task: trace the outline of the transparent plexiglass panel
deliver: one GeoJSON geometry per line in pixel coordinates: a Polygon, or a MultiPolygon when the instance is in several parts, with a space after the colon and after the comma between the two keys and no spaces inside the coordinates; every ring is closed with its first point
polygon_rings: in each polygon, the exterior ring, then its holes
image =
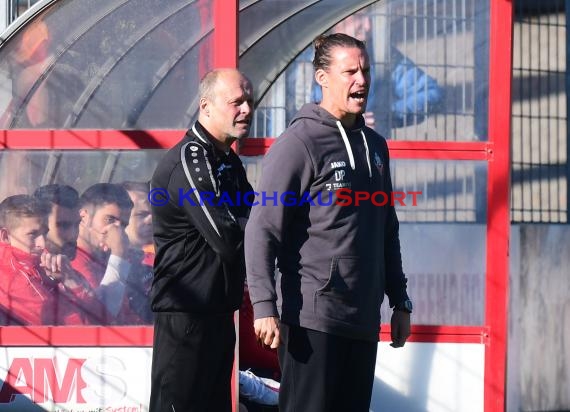
{"type": "MultiPolygon", "coordinates": [[[[259,93],[262,98],[257,110],[253,135],[261,137],[278,137],[302,105],[308,102],[319,102],[321,98],[320,88],[314,80],[312,39],[323,32],[343,32],[366,41],[371,63],[372,86],[369,94],[366,117],[367,123],[386,138],[404,140],[474,141],[487,139],[488,53],[489,2],[474,0],[392,0],[377,2],[355,13],[333,1],[319,3],[324,8],[317,13],[317,7],[305,7],[283,24],[271,26],[271,18],[264,27],[263,46],[255,44],[249,49],[251,33],[254,29],[246,28],[239,33],[242,50],[241,61],[259,83],[259,93]],[[279,49],[283,52],[273,56],[269,51],[279,49]],[[309,30],[314,28],[317,20],[320,31],[309,30]]],[[[255,11],[252,5],[242,12],[244,20],[255,11]]],[[[263,1],[257,8],[266,7],[272,1],[263,1]]]]}
{"type": "Polygon", "coordinates": [[[164,155],[164,150],[154,149],[150,150],[82,150],[76,151],[70,150],[60,151],[36,150],[30,151],[20,150],[0,151],[0,199],[17,194],[31,194],[39,186],[53,183],[70,185],[81,193],[88,187],[98,182],[120,183],[124,181],[149,181],[158,161],[164,155]]]}
{"type": "MultiPolygon", "coordinates": [[[[447,325],[482,325],[484,320],[485,296],[486,231],[487,217],[486,203],[487,173],[487,163],[482,161],[448,161],[402,160],[391,160],[391,168],[394,191],[406,194],[406,202],[395,204],[400,223],[400,237],[404,271],[408,279],[408,290],[415,306],[412,322],[418,324],[447,325]],[[410,193],[415,193],[416,204],[410,193]]],[[[382,322],[389,322],[391,311],[385,301],[382,308],[382,322]]]]}
{"type": "Polygon", "coordinates": [[[486,223],[486,209],[487,167],[485,162],[457,161],[392,160],[391,168],[393,187],[395,191],[407,194],[405,204],[395,203],[400,222],[453,222],[486,223]],[[412,204],[414,192],[416,204],[412,204]]]}
{"type": "MultiPolygon", "coordinates": [[[[0,285],[0,294],[11,297],[0,302],[0,325],[33,324],[33,319],[42,324],[75,325],[79,316],[87,324],[109,324],[128,325],[153,323],[148,294],[152,280],[152,261],[154,257],[152,242],[152,222],[149,218],[148,183],[164,150],[108,151],[101,150],[67,151],[11,151],[0,151],[0,202],[11,202],[16,195],[37,195],[36,189],[47,190],[46,186],[54,184],[71,186],[80,195],[96,183],[108,183],[125,186],[121,190],[135,202],[135,208],[129,211],[133,216],[124,230],[130,241],[128,252],[121,257],[130,262],[126,285],[121,306],[118,312],[112,312],[103,296],[105,287],[96,284],[90,285],[98,303],[83,297],[76,299],[62,298],[72,292],[50,284],[48,279],[40,276],[39,280],[34,277],[44,272],[37,264],[30,265],[25,257],[34,251],[30,246],[19,241],[19,228],[26,223],[25,219],[13,218],[9,226],[2,225],[2,230],[9,230],[9,243],[3,236],[0,248],[0,271],[4,281],[0,285]],[[8,279],[21,278],[22,274],[41,283],[24,298],[29,299],[29,309],[24,318],[17,302],[22,296],[10,289],[12,284],[8,279]],[[65,316],[44,316],[55,307],[65,308],[65,316]],[[54,299],[64,299],[65,304],[52,305],[54,299]],[[6,242],[12,249],[6,253],[6,242]],[[109,313],[103,310],[100,304],[109,309],[109,313]],[[54,290],[59,290],[60,294],[56,296],[54,290]],[[28,262],[25,266],[17,262],[28,262]]],[[[65,207],[51,208],[49,226],[46,238],[55,244],[45,244],[48,252],[67,255],[74,270],[86,279],[102,278],[110,251],[102,252],[101,244],[107,241],[105,225],[96,225],[98,213],[117,213],[105,208],[105,200],[99,200],[104,203],[85,208],[90,217],[80,216],[79,207],[66,202],[65,207]],[[70,225],[76,225],[77,246],[73,245],[76,239],[70,225]]]]}
{"type": "Polygon", "coordinates": [[[91,0],[79,1],[66,0],[55,2],[45,11],[14,34],[0,49],[0,128],[55,128],[132,129],[187,128],[195,116],[197,108],[197,88],[200,77],[212,66],[212,1],[158,0],[105,1],[91,0]]]}

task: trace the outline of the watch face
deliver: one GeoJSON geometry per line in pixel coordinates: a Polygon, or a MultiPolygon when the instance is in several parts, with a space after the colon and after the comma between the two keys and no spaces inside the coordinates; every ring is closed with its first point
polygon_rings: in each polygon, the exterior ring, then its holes
{"type": "Polygon", "coordinates": [[[413,309],[413,305],[411,299],[410,301],[409,299],[404,301],[396,307],[399,310],[405,311],[409,313],[412,313],[413,309]]]}

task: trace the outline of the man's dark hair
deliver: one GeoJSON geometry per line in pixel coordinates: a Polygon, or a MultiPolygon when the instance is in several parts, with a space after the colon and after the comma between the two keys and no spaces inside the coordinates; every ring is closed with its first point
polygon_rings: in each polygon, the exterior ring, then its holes
{"type": "Polygon", "coordinates": [[[332,50],[337,47],[346,48],[358,48],[366,52],[365,42],[343,33],[334,33],[336,34],[322,35],[318,36],[313,42],[313,44],[315,51],[313,62],[314,70],[322,69],[328,72],[332,59],[332,50]]]}
{"type": "Polygon", "coordinates": [[[54,204],[71,209],[79,207],[79,194],[74,188],[68,185],[56,184],[50,184],[37,188],[33,195],[36,198],[54,204]]]}
{"type": "Polygon", "coordinates": [[[21,218],[34,217],[45,217],[51,212],[51,206],[49,203],[35,197],[23,194],[6,197],[0,204],[0,227],[3,228],[12,229],[18,227],[19,221],[21,218]]]}
{"type": "Polygon", "coordinates": [[[80,208],[92,206],[97,209],[102,206],[108,204],[117,204],[120,209],[132,209],[134,205],[125,189],[121,186],[117,184],[105,183],[98,183],[87,188],[80,197],[80,208]]]}

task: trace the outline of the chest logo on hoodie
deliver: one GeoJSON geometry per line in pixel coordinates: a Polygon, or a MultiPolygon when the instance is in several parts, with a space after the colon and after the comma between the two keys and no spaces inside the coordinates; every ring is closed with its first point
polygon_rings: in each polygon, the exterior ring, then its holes
{"type": "MultiPolygon", "coordinates": [[[[330,183],[325,183],[325,187],[327,191],[335,191],[342,188],[351,188],[351,182],[346,180],[349,178],[345,169],[333,169],[334,175],[334,181],[330,183]]],[[[345,162],[331,162],[334,163],[340,163],[345,164],[345,162]]]]}
{"type": "Polygon", "coordinates": [[[374,162],[377,169],[381,176],[383,176],[384,169],[384,165],[380,156],[375,151],[374,158],[374,162]]]}
{"type": "Polygon", "coordinates": [[[331,168],[334,169],[339,168],[346,167],[346,165],[345,161],[335,161],[331,162],[331,168]]]}
{"type": "Polygon", "coordinates": [[[345,170],[341,170],[343,169],[339,170],[335,170],[335,179],[337,182],[340,181],[344,180],[345,174],[346,174],[345,170]]]}

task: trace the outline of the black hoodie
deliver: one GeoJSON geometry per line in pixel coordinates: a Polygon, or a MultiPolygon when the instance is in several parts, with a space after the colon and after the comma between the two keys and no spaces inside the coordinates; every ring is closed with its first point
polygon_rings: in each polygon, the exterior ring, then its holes
{"type": "Polygon", "coordinates": [[[390,199],[392,189],[386,140],[365,125],[361,115],[352,129],[346,130],[337,119],[318,105],[308,103],[297,113],[290,126],[275,142],[264,159],[261,180],[257,188],[259,204],[254,206],[246,228],[245,247],[248,285],[256,319],[279,314],[283,322],[354,339],[377,341],[380,324],[380,307],[384,294],[388,295],[391,307],[407,299],[406,281],[401,262],[398,219],[390,199]],[[356,207],[354,197],[355,192],[375,194],[375,203],[380,204],[387,199],[385,206],[378,206],[369,201],[363,201],[356,207]],[[277,287],[274,274],[276,259],[279,272],[277,287]],[[342,206],[336,203],[348,203],[347,197],[351,197],[351,204],[342,206]]]}

